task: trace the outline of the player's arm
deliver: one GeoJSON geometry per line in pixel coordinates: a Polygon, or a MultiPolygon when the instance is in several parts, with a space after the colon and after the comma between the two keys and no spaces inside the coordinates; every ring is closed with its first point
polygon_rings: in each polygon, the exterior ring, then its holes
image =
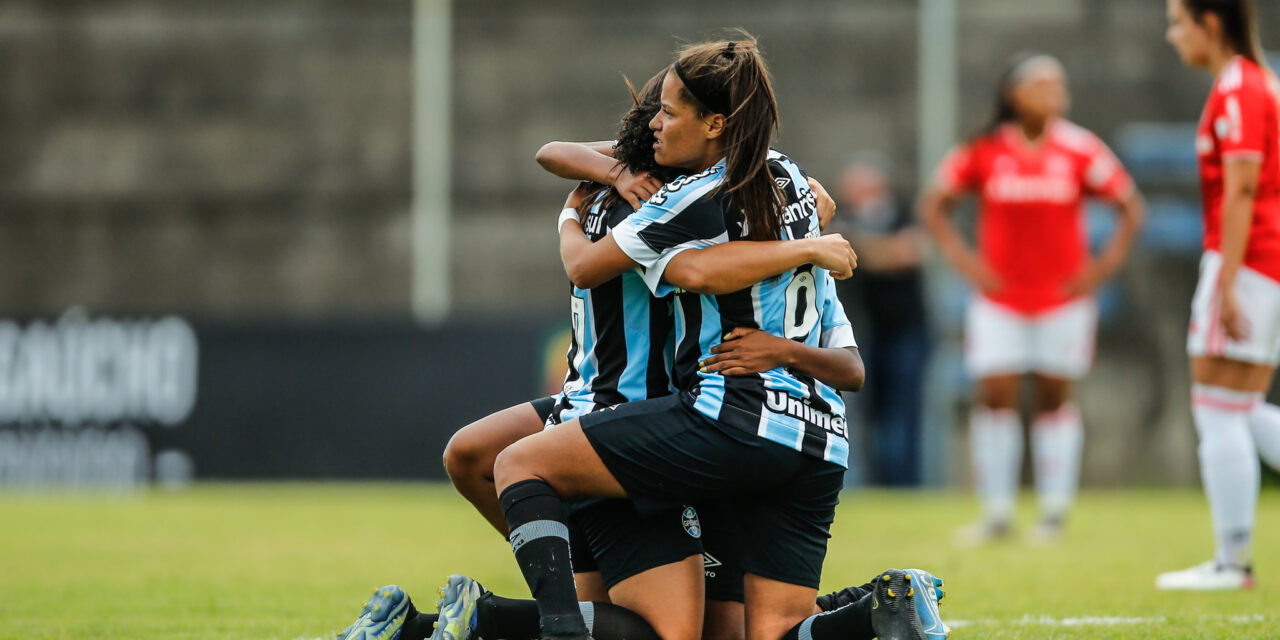
{"type": "Polygon", "coordinates": [[[535,159],[545,170],[559,177],[574,180],[585,180],[613,186],[627,202],[636,210],[664,184],[647,172],[633,173],[611,156],[613,145],[611,141],[583,143],[554,141],[544,145],[537,153],[535,159]]]}
{"type": "Polygon", "coordinates": [[[938,184],[928,188],[921,197],[920,212],[925,228],[936,244],[943,256],[952,267],[981,290],[992,293],[1002,287],[998,277],[986,264],[981,257],[964,239],[952,220],[952,216],[961,194],[945,189],[938,184]]]}
{"type": "Polygon", "coordinates": [[[700,372],[727,375],[742,375],[767,371],[779,367],[785,367],[811,376],[836,389],[851,391],[859,391],[865,381],[865,368],[857,347],[816,347],[773,335],[762,330],[738,327],[725,335],[722,342],[711,349],[713,355],[700,362],[700,372]]]}
{"type": "MultiPolygon", "coordinates": [[[[838,233],[814,238],[785,241],[736,241],[698,249],[681,250],[666,263],[661,279],[671,285],[691,292],[710,295],[726,294],[743,289],[806,264],[812,264],[832,271],[836,277],[847,278],[856,267],[857,258],[849,244],[838,233]]],[[[612,233],[593,243],[584,233],[578,221],[570,219],[562,221],[560,237],[560,253],[568,276],[575,286],[586,289],[597,286],[639,265],[619,247],[612,233]]]]}
{"type": "Polygon", "coordinates": [[[663,293],[664,286],[671,286],[698,293],[713,295],[733,292],[806,264],[814,264],[847,277],[856,266],[856,256],[844,238],[835,235],[786,241],[724,243],[723,211],[715,200],[679,204],[680,209],[669,209],[660,204],[647,203],[598,241],[593,242],[586,236],[577,220],[562,218],[560,222],[560,247],[562,260],[572,283],[581,288],[595,287],[637,266],[643,267],[646,284],[657,294],[663,293]]]}
{"type": "Polygon", "coordinates": [[[1224,97],[1225,115],[1214,122],[1223,164],[1223,190],[1220,252],[1224,261],[1218,278],[1219,319],[1227,336],[1234,340],[1247,339],[1249,332],[1247,320],[1240,312],[1234,289],[1234,283],[1243,261],[1248,241],[1266,146],[1274,143],[1266,138],[1265,114],[1273,100],[1268,88],[1247,81],[1224,97]],[[1219,122],[1228,125],[1222,128],[1216,126],[1219,122]]]}
{"type": "Polygon", "coordinates": [[[1220,317],[1225,332],[1230,339],[1237,340],[1247,339],[1249,330],[1245,318],[1240,314],[1234,291],[1234,282],[1242,264],[1254,213],[1254,205],[1262,163],[1260,159],[1242,156],[1225,159],[1224,166],[1224,191],[1220,250],[1223,262],[1218,281],[1218,290],[1221,296],[1220,317]]]}
{"type": "Polygon", "coordinates": [[[1118,225],[1105,247],[1067,287],[1067,294],[1073,296],[1088,294],[1114,275],[1123,265],[1127,259],[1145,219],[1145,205],[1141,195],[1136,188],[1130,188],[1127,194],[1115,202],[1118,215],[1118,225]]]}
{"type": "Polygon", "coordinates": [[[716,245],[699,250],[683,251],[670,260],[662,279],[685,290],[708,295],[721,295],[744,289],[764,280],[780,275],[806,264],[812,264],[830,271],[838,279],[848,278],[857,265],[857,256],[847,241],[839,233],[812,238],[781,241],[735,241],[716,245]]]}

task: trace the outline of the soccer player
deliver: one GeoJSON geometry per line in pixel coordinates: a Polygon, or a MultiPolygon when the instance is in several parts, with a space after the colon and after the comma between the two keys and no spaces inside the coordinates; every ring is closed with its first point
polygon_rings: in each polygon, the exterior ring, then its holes
{"type": "Polygon", "coordinates": [[[1204,249],[1198,285],[1192,301],[1187,347],[1191,359],[1193,419],[1199,438],[1199,461],[1216,539],[1214,559],[1185,570],[1161,574],[1156,581],[1158,588],[1206,590],[1251,588],[1251,550],[1260,479],[1258,455],[1280,469],[1280,409],[1262,401],[1280,359],[1280,129],[1276,77],[1263,63],[1251,0],[1167,0],[1168,39],[1187,65],[1208,70],[1217,77],[1200,119],[1196,142],[1203,202],[1204,249]]]}
{"type": "MultiPolygon", "coordinates": [[[[819,635],[842,617],[838,611],[821,622],[809,621],[831,520],[847,454],[843,406],[836,391],[810,376],[780,367],[754,376],[730,377],[699,370],[727,330],[745,325],[812,345],[820,338],[818,302],[831,282],[826,271],[805,266],[728,295],[700,295],[706,275],[687,268],[690,250],[741,238],[787,243],[819,231],[811,209],[780,205],[778,178],[796,184],[805,178],[794,164],[784,177],[767,171],[768,140],[778,118],[766,68],[752,40],[698,44],[683,50],[664,81],[661,111],[654,119],[656,161],[695,173],[670,183],[599,242],[592,242],[571,222],[565,222],[561,250],[576,285],[589,287],[641,265],[649,287],[657,293],[678,286],[676,309],[675,396],[624,404],[613,410],[591,413],[515,443],[498,456],[495,475],[517,559],[540,607],[542,637],[582,637],[587,634],[567,574],[561,498],[627,497],[646,515],[678,510],[682,503],[738,498],[737,516],[751,525],[739,527],[746,598],[747,635],[751,638],[779,638],[789,631],[819,635]]],[[[664,581],[672,593],[697,593],[702,578],[700,565],[664,581]]],[[[890,576],[882,596],[909,603],[907,583],[900,572],[890,576]]]]}
{"type": "Polygon", "coordinates": [[[1058,537],[1077,488],[1084,432],[1079,411],[1071,399],[1073,383],[1088,372],[1093,359],[1097,309],[1092,292],[1123,265],[1141,223],[1144,208],[1131,180],[1109,149],[1093,134],[1063,118],[1069,101],[1064,70],[1055,58],[1040,53],[1019,56],[1005,71],[997,87],[996,115],[985,130],[947,155],[921,201],[923,221],[947,261],[977,289],[968,306],[966,325],[966,369],[977,380],[976,401],[970,420],[971,457],[984,518],[961,532],[962,545],[1009,536],[1023,451],[1023,434],[1017,410],[1020,378],[1030,373],[1035,385],[1035,415],[1030,434],[1041,518],[1032,535],[1045,541],[1058,537]],[[1089,254],[1084,227],[1083,199],[1089,195],[1115,203],[1120,215],[1118,228],[1098,257],[1089,254]],[[980,204],[976,250],[965,242],[950,218],[957,202],[969,192],[977,195],[980,204]]]}

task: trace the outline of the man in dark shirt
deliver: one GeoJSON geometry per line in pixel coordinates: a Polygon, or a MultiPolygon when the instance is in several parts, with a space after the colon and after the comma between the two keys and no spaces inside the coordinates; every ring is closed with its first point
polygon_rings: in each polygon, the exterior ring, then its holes
{"type": "Polygon", "coordinates": [[[888,162],[879,152],[863,152],[855,155],[842,171],[837,187],[838,210],[825,232],[844,234],[858,253],[859,267],[851,279],[837,282],[838,294],[855,323],[862,321],[870,326],[859,328],[867,371],[865,411],[868,428],[866,466],[868,483],[895,486],[915,485],[921,482],[919,468],[923,378],[929,346],[923,299],[922,253],[918,228],[910,207],[902,206],[894,194],[889,179],[888,162]]]}

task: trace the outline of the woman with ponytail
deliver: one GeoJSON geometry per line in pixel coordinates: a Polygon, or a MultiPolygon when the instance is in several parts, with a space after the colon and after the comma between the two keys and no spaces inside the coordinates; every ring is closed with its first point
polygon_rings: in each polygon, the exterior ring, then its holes
{"type": "Polygon", "coordinates": [[[1032,534],[1037,542],[1051,541],[1060,535],[1078,484],[1084,432],[1081,416],[1072,399],[1074,383],[1088,372],[1093,359],[1097,309],[1092,292],[1122,267],[1143,218],[1142,202],[1127,173],[1101,139],[1063,118],[1069,101],[1062,64],[1046,54],[1025,54],[1012,60],[997,86],[995,118],[977,137],[953,151],[940,165],[934,182],[921,199],[923,221],[947,260],[977,290],[969,302],[965,331],[966,370],[976,381],[976,398],[969,422],[972,465],[983,514],[978,524],[961,530],[960,544],[969,545],[1010,535],[1024,449],[1018,393],[1023,376],[1031,376],[1035,385],[1035,415],[1030,431],[1040,520],[1032,534]],[[1115,205],[1121,221],[1107,246],[1095,257],[1088,252],[1083,201],[1091,195],[1115,205]],[[968,245],[950,219],[957,202],[971,192],[980,199],[976,250],[968,245]]]}
{"type": "Polygon", "coordinates": [[[1214,590],[1250,588],[1253,584],[1251,550],[1260,479],[1258,456],[1280,469],[1280,409],[1263,401],[1280,358],[1280,111],[1277,106],[1276,78],[1263,62],[1251,0],[1167,0],[1167,38],[1187,65],[1211,72],[1216,78],[1202,114],[1196,140],[1203,203],[1204,239],[1199,282],[1192,301],[1187,348],[1191,361],[1193,418],[1199,439],[1198,455],[1216,541],[1214,559],[1185,570],[1161,574],[1156,581],[1160,589],[1214,590]]]}

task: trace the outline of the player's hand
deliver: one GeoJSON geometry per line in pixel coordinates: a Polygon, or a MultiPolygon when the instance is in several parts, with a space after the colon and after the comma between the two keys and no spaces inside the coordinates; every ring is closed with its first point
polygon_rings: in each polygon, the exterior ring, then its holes
{"type": "Polygon", "coordinates": [[[809,186],[814,193],[817,199],[817,210],[820,229],[825,229],[828,223],[833,219],[836,208],[836,203],[819,181],[809,176],[808,181],[809,186]]]}
{"type": "Polygon", "coordinates": [[[785,365],[785,354],[792,345],[790,341],[756,329],[738,327],[726,334],[722,342],[711,349],[713,355],[703,360],[699,364],[701,373],[719,373],[723,375],[741,375],[764,372],[785,365]]]}
{"type": "Polygon", "coordinates": [[[840,234],[836,233],[802,240],[811,244],[814,254],[812,262],[815,266],[829,270],[835,279],[848,279],[857,266],[857,256],[849,242],[840,234]]]}
{"type": "Polygon", "coordinates": [[[565,201],[564,208],[568,208],[579,209],[582,203],[585,199],[590,190],[590,183],[584,181],[579,183],[570,193],[565,201]]]}
{"type": "Polygon", "coordinates": [[[1110,275],[1111,269],[1099,260],[1093,260],[1065,285],[1064,292],[1068,297],[1073,298],[1089,295],[1095,291],[1110,275]]]}
{"type": "Polygon", "coordinates": [[[1005,284],[992,268],[979,258],[974,258],[963,273],[977,289],[986,294],[993,294],[999,292],[1005,284]]]}
{"type": "Polygon", "coordinates": [[[1249,338],[1251,328],[1247,319],[1240,310],[1238,301],[1232,287],[1220,287],[1219,319],[1225,334],[1230,340],[1238,342],[1243,341],[1249,338]]]}
{"type": "Polygon", "coordinates": [[[619,171],[614,179],[613,186],[619,193],[634,209],[638,210],[648,199],[662,187],[664,183],[645,171],[634,173],[619,164],[619,171]]]}

